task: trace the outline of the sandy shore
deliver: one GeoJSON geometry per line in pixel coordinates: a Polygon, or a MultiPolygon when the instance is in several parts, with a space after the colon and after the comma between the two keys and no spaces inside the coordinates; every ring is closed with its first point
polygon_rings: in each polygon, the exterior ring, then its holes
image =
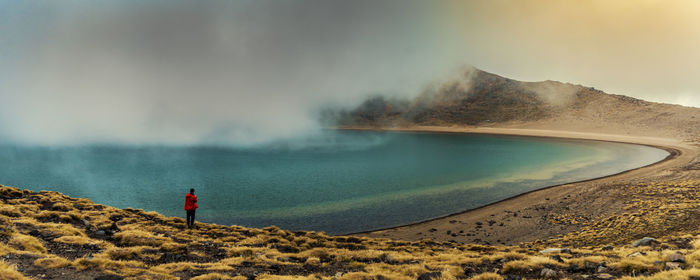
{"type": "MultiPolygon", "coordinates": [[[[680,139],[659,137],[609,134],[589,132],[557,130],[481,127],[451,127],[413,126],[400,128],[384,128],[380,130],[492,134],[581,139],[629,143],[653,146],[670,151],[671,155],[666,159],[651,165],[600,178],[555,186],[527,193],[478,208],[436,219],[403,226],[370,232],[359,233],[356,235],[406,240],[419,240],[427,238],[444,241],[467,242],[489,244],[514,244],[552,238],[581,229],[581,223],[565,224],[552,222],[552,214],[579,217],[583,220],[593,220],[631,210],[623,208],[625,202],[623,197],[624,188],[618,187],[627,184],[650,184],[655,182],[679,180],[697,177],[695,173],[686,167],[693,163],[700,154],[698,146],[680,139]]],[[[345,127],[341,129],[366,130],[378,130],[371,127],[345,127]]]]}

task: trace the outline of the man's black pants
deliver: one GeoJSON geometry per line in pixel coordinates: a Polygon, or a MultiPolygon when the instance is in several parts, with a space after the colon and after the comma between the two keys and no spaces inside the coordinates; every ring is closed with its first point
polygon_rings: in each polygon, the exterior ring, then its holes
{"type": "Polygon", "coordinates": [[[194,226],[195,216],[195,210],[187,210],[187,217],[186,215],[187,224],[188,228],[192,228],[194,226]]]}

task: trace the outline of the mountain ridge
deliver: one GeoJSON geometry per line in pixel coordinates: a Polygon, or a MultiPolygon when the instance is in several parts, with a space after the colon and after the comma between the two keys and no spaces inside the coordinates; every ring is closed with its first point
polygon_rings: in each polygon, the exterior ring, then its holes
{"type": "Polygon", "coordinates": [[[484,126],[542,128],[552,126],[567,126],[571,128],[594,128],[607,133],[638,134],[645,136],[672,136],[679,139],[692,140],[700,131],[695,124],[700,117],[700,109],[685,106],[652,102],[623,95],[609,94],[595,88],[555,81],[525,82],[511,79],[473,68],[463,72],[459,79],[451,80],[427,89],[415,98],[392,98],[381,96],[376,96],[369,98],[355,108],[338,112],[335,117],[336,124],[341,127],[354,126],[383,127],[434,126],[484,126]],[[682,124],[685,128],[681,133],[670,125],[682,124]]]}

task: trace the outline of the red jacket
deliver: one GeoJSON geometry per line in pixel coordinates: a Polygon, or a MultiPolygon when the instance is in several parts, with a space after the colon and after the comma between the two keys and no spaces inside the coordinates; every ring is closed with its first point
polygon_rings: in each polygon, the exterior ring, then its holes
{"type": "Polygon", "coordinates": [[[185,201],[184,210],[188,211],[197,209],[198,207],[197,203],[196,205],[197,199],[197,197],[193,194],[187,193],[185,199],[185,201]]]}

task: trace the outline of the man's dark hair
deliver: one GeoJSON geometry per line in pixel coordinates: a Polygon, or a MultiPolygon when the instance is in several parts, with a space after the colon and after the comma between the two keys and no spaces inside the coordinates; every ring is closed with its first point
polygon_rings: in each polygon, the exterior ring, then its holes
{"type": "Polygon", "coordinates": [[[195,188],[191,188],[190,191],[191,194],[193,194],[195,190],[193,189],[195,188]]]}

